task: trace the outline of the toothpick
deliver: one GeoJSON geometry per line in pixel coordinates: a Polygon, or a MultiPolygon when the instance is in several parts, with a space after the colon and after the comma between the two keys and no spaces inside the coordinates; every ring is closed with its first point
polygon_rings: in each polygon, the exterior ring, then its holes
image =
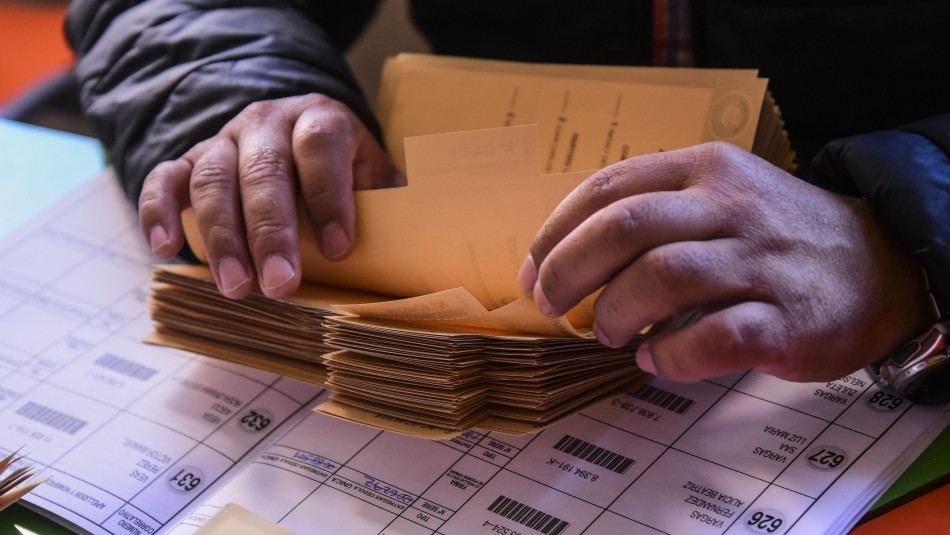
{"type": "MultiPolygon", "coordinates": [[[[32,465],[27,463],[4,477],[0,478],[0,511],[16,501],[48,479],[49,476],[34,478],[36,474],[32,465]]],[[[0,476],[9,468],[23,459],[27,456],[18,454],[22,447],[0,461],[0,476]]]]}

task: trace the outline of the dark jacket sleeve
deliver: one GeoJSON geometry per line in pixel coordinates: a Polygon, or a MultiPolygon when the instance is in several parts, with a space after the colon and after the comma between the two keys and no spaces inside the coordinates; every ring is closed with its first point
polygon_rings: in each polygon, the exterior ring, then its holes
{"type": "Polygon", "coordinates": [[[813,182],[838,193],[864,196],[876,208],[901,244],[926,270],[932,293],[945,320],[950,314],[950,113],[907,125],[896,130],[876,132],[830,142],[814,160],[812,170],[813,182]]]}
{"type": "Polygon", "coordinates": [[[76,70],[84,110],[91,128],[105,146],[129,198],[137,202],[145,175],[160,161],[176,158],[200,141],[213,136],[231,118],[252,102],[315,92],[325,94],[348,105],[375,134],[379,132],[371,112],[341,53],[355,39],[376,8],[376,0],[299,0],[226,1],[222,0],[77,0],[72,3],[66,21],[66,34],[77,55],[76,70]]]}

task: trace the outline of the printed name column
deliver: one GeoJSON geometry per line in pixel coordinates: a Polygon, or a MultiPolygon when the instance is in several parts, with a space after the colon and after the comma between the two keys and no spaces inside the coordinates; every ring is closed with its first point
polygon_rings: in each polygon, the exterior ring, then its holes
{"type": "Polygon", "coordinates": [[[829,423],[816,436],[800,437],[787,435],[785,430],[773,426],[769,431],[784,443],[797,438],[796,455],[768,489],[752,505],[729,532],[734,533],[785,533],[825,491],[909,406],[903,399],[883,392],[872,386],[872,380],[866,372],[860,371],[834,381],[815,383],[788,383],[760,374],[751,374],[735,388],[818,417],[829,423]]]}
{"type": "MultiPolygon", "coordinates": [[[[172,373],[157,374],[160,380],[126,407],[120,416],[101,428],[94,437],[78,446],[58,464],[71,468],[71,473],[90,481],[97,481],[82,462],[92,456],[110,455],[96,466],[110,466],[109,474],[99,476],[104,487],[124,489],[121,495],[127,502],[102,524],[113,532],[124,532],[123,526],[131,523],[146,531],[159,529],[220,477],[255,443],[271,431],[270,424],[283,422],[301,403],[272,391],[259,381],[209,365],[200,359],[194,359],[172,373]],[[266,413],[267,419],[254,418],[266,413]]],[[[137,346],[135,355],[143,355],[143,349],[153,353],[153,362],[184,354],[159,347],[137,346]]]]}
{"type": "MultiPolygon", "coordinates": [[[[379,430],[347,422],[317,413],[310,413],[272,446],[256,461],[244,469],[231,481],[170,532],[176,535],[192,533],[225,505],[232,502],[253,510],[271,520],[301,533],[335,534],[348,532],[375,533],[391,522],[406,506],[411,494],[387,483],[385,470],[374,470],[375,476],[346,465],[355,460],[359,453],[374,444],[381,434],[379,430]],[[259,496],[268,496],[263,503],[259,496]]],[[[392,466],[399,467],[414,450],[396,447],[383,456],[392,466]]]]}
{"type": "MultiPolygon", "coordinates": [[[[660,530],[675,533],[721,533],[739,519],[749,506],[794,459],[804,446],[827,426],[827,422],[746,394],[730,391],[675,443],[671,450],[612,507],[630,509],[632,517],[660,530]],[[649,494],[666,497],[662,503],[650,502],[649,494]]],[[[792,495],[787,503],[797,504],[786,512],[789,516],[800,514],[809,503],[807,499],[794,500],[792,495]]]]}

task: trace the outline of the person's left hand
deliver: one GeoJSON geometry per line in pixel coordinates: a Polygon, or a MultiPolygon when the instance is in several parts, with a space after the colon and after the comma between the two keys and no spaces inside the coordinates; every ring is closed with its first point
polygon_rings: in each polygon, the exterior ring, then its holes
{"type": "Polygon", "coordinates": [[[179,158],[158,164],[145,178],[139,201],[139,219],[142,232],[156,257],[166,259],[178,253],[186,241],[180,213],[192,206],[207,261],[222,296],[239,300],[258,288],[268,298],[285,298],[295,293],[302,279],[301,257],[298,245],[298,198],[324,257],[338,260],[350,254],[356,238],[354,190],[405,185],[405,178],[394,166],[362,121],[343,103],[321,94],[307,94],[251,103],[213,136],[195,145],[179,158]]]}
{"type": "Polygon", "coordinates": [[[695,380],[753,368],[784,379],[802,381],[836,379],[863,367],[924,330],[933,320],[922,270],[892,239],[865,200],[836,195],[813,186],[726,142],[708,144],[629,159],[597,172],[565,199],[542,227],[519,274],[519,285],[533,295],[541,311],[552,316],[564,314],[584,297],[603,288],[595,303],[595,334],[604,345],[620,347],[649,325],[692,311],[702,312],[698,321],[671,332],[652,336],[637,349],[637,363],[643,370],[675,380],[695,380]]]}

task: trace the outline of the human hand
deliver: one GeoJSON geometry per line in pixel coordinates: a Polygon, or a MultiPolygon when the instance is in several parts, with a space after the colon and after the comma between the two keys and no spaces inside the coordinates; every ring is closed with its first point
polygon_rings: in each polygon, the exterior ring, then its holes
{"type": "Polygon", "coordinates": [[[628,159],[594,174],[563,201],[542,227],[519,274],[519,285],[532,294],[542,312],[552,316],[562,315],[590,293],[603,288],[594,305],[594,332],[603,344],[619,348],[647,326],[693,310],[703,313],[697,321],[677,330],[650,337],[637,351],[637,363],[643,370],[674,380],[690,381],[753,368],[787,380],[808,381],[836,379],[865,366],[920,332],[934,321],[921,268],[893,240],[864,200],[836,195],[813,186],[730,144],[714,142],[679,150],[628,159]]]}
{"type": "Polygon", "coordinates": [[[230,298],[242,298],[258,286],[267,297],[281,298],[293,294],[300,282],[297,200],[299,194],[322,253],[329,259],[341,259],[349,253],[356,235],[353,190],[405,185],[404,179],[360,120],[344,104],[323,95],[311,94],[251,104],[223,127],[217,135],[198,144],[178,159],[161,163],[146,176],[139,202],[140,227],[155,256],[168,259],[179,252],[185,241],[180,215],[186,207],[193,206],[208,262],[221,293],[230,298]]]}

